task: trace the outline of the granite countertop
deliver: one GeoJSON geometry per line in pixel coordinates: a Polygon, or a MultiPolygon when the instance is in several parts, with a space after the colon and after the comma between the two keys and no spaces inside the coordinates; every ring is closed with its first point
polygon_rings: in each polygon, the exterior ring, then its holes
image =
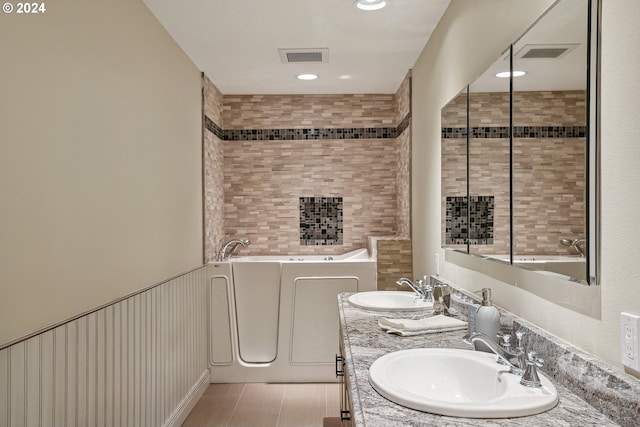
{"type": "MultiPolygon", "coordinates": [[[[547,375],[551,379],[558,391],[560,402],[555,408],[541,414],[525,417],[502,419],[477,419],[450,417],[421,412],[398,405],[380,396],[369,383],[369,367],[379,357],[390,352],[406,349],[432,347],[441,347],[473,349],[471,345],[466,344],[461,340],[466,330],[404,337],[385,333],[378,325],[377,320],[380,316],[398,318],[422,318],[426,313],[406,312],[377,312],[360,309],[353,306],[347,301],[349,294],[339,294],[338,301],[347,375],[346,379],[350,391],[352,422],[357,427],[420,427],[445,426],[449,427],[470,426],[535,426],[539,427],[576,426],[597,426],[602,427],[619,425],[612,421],[576,394],[547,375]]],[[[464,312],[457,316],[466,321],[464,312]]]]}

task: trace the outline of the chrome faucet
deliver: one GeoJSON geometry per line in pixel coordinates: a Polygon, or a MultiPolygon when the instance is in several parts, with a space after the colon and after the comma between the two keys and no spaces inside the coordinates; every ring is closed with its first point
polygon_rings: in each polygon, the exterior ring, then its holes
{"type": "Polygon", "coordinates": [[[404,277],[397,280],[396,284],[400,286],[406,285],[410,287],[415,293],[417,297],[422,299],[428,302],[433,300],[433,290],[432,286],[426,283],[422,280],[418,280],[418,285],[414,284],[410,279],[404,277]]]}
{"type": "Polygon", "coordinates": [[[542,367],[545,361],[537,357],[537,353],[533,351],[526,353],[522,344],[524,333],[517,331],[516,336],[518,340],[518,346],[515,353],[510,352],[510,340],[506,338],[509,335],[502,335],[503,347],[498,346],[494,341],[484,334],[480,333],[475,333],[467,334],[463,337],[463,341],[469,344],[479,341],[485,344],[492,352],[498,356],[498,363],[502,363],[509,367],[509,373],[516,375],[521,376],[520,384],[524,386],[536,388],[541,387],[541,382],[537,373],[537,367],[542,367]],[[517,358],[517,367],[511,362],[511,358],[517,358]]]}
{"type": "Polygon", "coordinates": [[[223,243],[223,244],[216,258],[216,261],[225,261],[230,259],[233,254],[237,251],[239,246],[247,247],[250,243],[250,241],[246,239],[232,239],[223,243]]]}
{"type": "Polygon", "coordinates": [[[586,256],[585,255],[585,250],[584,246],[586,243],[586,239],[584,238],[569,239],[567,238],[562,238],[561,237],[560,242],[562,245],[574,248],[579,254],[582,257],[586,256]]]}
{"type": "Polygon", "coordinates": [[[498,362],[503,364],[509,367],[509,372],[516,375],[522,375],[523,370],[513,365],[510,359],[516,355],[514,354],[508,353],[505,349],[498,346],[494,340],[482,333],[476,332],[467,334],[462,338],[465,343],[472,344],[476,341],[479,341],[485,344],[492,352],[498,356],[498,362]]]}

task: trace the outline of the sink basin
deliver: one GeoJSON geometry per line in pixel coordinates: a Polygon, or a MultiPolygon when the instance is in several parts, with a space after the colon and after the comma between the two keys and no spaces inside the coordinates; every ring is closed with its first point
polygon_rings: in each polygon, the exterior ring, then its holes
{"type": "Polygon", "coordinates": [[[524,386],[519,383],[521,377],[505,372],[506,366],[497,363],[497,356],[478,351],[443,348],[424,348],[399,351],[387,354],[377,359],[370,367],[370,383],[379,394],[397,404],[417,410],[448,416],[474,418],[503,418],[525,416],[541,413],[555,407],[558,401],[557,391],[551,382],[539,372],[542,388],[533,388],[524,386]]]}
{"type": "Polygon", "coordinates": [[[349,298],[349,302],[356,307],[372,310],[390,311],[401,310],[414,311],[428,309],[433,307],[433,303],[428,303],[415,297],[415,293],[411,292],[395,291],[371,291],[353,294],[349,298]]]}

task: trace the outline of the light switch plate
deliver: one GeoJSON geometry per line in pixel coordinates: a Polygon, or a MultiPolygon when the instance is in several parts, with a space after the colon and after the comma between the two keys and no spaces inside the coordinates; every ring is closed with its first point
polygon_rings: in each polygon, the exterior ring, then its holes
{"type": "Polygon", "coordinates": [[[621,360],[624,365],[635,370],[640,370],[640,362],[638,352],[638,343],[640,340],[639,334],[640,328],[640,316],[622,312],[621,317],[621,360]]]}

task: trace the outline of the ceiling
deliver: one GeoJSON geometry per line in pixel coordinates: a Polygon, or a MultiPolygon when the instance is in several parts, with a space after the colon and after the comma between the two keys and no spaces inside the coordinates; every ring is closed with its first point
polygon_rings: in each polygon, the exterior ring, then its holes
{"type": "MultiPolygon", "coordinates": [[[[513,50],[514,58],[513,65],[515,70],[521,70],[527,73],[524,77],[514,79],[514,91],[566,90],[583,90],[587,87],[586,71],[588,44],[587,22],[588,18],[587,0],[563,0],[556,3],[519,39],[514,43],[513,50]],[[530,47],[569,48],[567,53],[557,58],[522,58],[521,54],[530,47]]],[[[497,79],[495,73],[509,71],[509,56],[508,51],[497,58],[495,63],[470,85],[471,92],[509,92],[509,79],[497,79]]]]}
{"type": "Polygon", "coordinates": [[[356,8],[351,0],[142,0],[199,69],[203,71],[223,94],[336,94],[359,93],[395,93],[408,71],[414,64],[451,0],[387,0],[387,7],[376,11],[363,11],[356,8]],[[329,62],[282,64],[278,48],[329,48],[329,62]],[[299,81],[295,76],[302,73],[316,73],[320,78],[310,81],[299,81]]]}

